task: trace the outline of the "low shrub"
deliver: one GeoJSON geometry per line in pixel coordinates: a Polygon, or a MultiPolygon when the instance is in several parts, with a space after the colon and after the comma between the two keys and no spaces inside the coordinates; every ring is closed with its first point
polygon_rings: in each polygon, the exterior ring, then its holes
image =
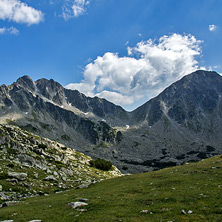
{"type": "Polygon", "coordinates": [[[112,163],[109,161],[102,159],[98,159],[96,160],[91,160],[90,162],[90,166],[93,167],[94,167],[101,170],[106,171],[110,170],[112,167],[112,163]]]}
{"type": "Polygon", "coordinates": [[[17,153],[16,149],[11,148],[7,148],[7,152],[9,155],[13,155],[17,154],[17,153]]]}
{"type": "Polygon", "coordinates": [[[43,144],[39,144],[38,147],[43,149],[47,148],[47,145],[43,144]]]}
{"type": "Polygon", "coordinates": [[[13,163],[9,163],[7,166],[11,168],[15,167],[14,166],[14,164],[13,163]]]}
{"type": "Polygon", "coordinates": [[[6,172],[2,172],[1,174],[0,172],[0,180],[3,180],[8,178],[8,174],[6,172]]]}

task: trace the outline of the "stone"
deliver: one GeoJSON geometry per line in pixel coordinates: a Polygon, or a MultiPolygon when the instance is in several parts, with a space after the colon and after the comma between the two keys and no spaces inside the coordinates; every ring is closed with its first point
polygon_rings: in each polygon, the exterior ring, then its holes
{"type": "Polygon", "coordinates": [[[42,222],[42,220],[30,220],[32,221],[28,221],[31,222],[42,222]]]}
{"type": "Polygon", "coordinates": [[[38,173],[34,173],[34,176],[37,180],[38,178],[38,173]]]}
{"type": "Polygon", "coordinates": [[[23,186],[29,189],[31,189],[31,186],[29,184],[25,183],[23,183],[23,186]]]}
{"type": "Polygon", "coordinates": [[[72,202],[67,204],[73,208],[75,208],[83,206],[87,206],[88,204],[87,203],[78,201],[79,202],[72,202]]]}
{"type": "Polygon", "coordinates": [[[140,211],[140,213],[149,213],[149,211],[147,210],[144,210],[140,211]]]}
{"type": "Polygon", "coordinates": [[[77,189],[88,188],[90,184],[82,184],[75,189],[77,189]]]}
{"type": "Polygon", "coordinates": [[[86,209],[77,209],[77,211],[82,212],[86,212],[88,210],[86,209]]]}
{"type": "Polygon", "coordinates": [[[63,167],[64,168],[61,168],[62,173],[63,172],[68,176],[73,176],[73,171],[69,169],[67,169],[63,167]]]}
{"type": "Polygon", "coordinates": [[[52,175],[50,175],[48,176],[42,180],[46,181],[57,181],[55,177],[52,175]]]}
{"type": "Polygon", "coordinates": [[[3,200],[9,200],[11,198],[4,192],[0,192],[0,199],[3,200]]]}
{"type": "Polygon", "coordinates": [[[44,196],[46,194],[42,191],[39,191],[38,194],[40,196],[44,196]]]}
{"type": "Polygon", "coordinates": [[[181,211],[181,214],[186,214],[186,212],[183,208],[181,211]]]}
{"type": "Polygon", "coordinates": [[[58,176],[60,175],[55,171],[53,171],[53,175],[57,177],[58,176]]]}
{"type": "Polygon", "coordinates": [[[47,174],[51,174],[53,172],[49,169],[46,170],[47,174]]]}
{"type": "Polygon", "coordinates": [[[194,212],[190,210],[186,213],[191,214],[194,212]]]}
{"type": "Polygon", "coordinates": [[[7,201],[3,203],[2,204],[2,208],[5,207],[11,206],[19,203],[22,203],[22,201],[7,201]]]}
{"type": "Polygon", "coordinates": [[[5,221],[0,221],[1,222],[13,222],[15,220],[3,220],[5,221]]]}
{"type": "Polygon", "coordinates": [[[18,180],[16,178],[12,178],[10,179],[6,179],[7,182],[18,183],[18,180]]]}
{"type": "Polygon", "coordinates": [[[22,181],[26,180],[27,176],[27,173],[22,173],[12,172],[8,172],[8,177],[10,178],[14,178],[20,181],[22,181]]]}
{"type": "Polygon", "coordinates": [[[62,180],[65,181],[67,180],[67,177],[63,176],[62,175],[62,180]]]}

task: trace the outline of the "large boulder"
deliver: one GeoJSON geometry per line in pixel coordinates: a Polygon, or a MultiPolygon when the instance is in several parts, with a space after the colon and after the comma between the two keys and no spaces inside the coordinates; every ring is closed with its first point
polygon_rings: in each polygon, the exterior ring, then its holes
{"type": "Polygon", "coordinates": [[[8,177],[10,178],[14,178],[20,181],[22,181],[26,180],[27,176],[27,173],[22,173],[12,172],[8,172],[8,177]]]}

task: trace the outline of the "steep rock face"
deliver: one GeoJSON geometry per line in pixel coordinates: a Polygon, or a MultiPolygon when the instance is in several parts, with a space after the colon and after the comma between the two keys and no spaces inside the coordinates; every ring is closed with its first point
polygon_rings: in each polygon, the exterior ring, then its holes
{"type": "Polygon", "coordinates": [[[1,87],[0,85],[0,105],[2,109],[3,109],[12,105],[12,102],[8,94],[8,87],[6,85],[2,85],[1,87]]]}
{"type": "Polygon", "coordinates": [[[36,81],[37,92],[41,95],[49,100],[53,101],[54,102],[59,105],[61,105],[64,103],[65,99],[64,88],[58,83],[51,79],[50,80],[42,79],[41,79],[36,81]]]}
{"type": "Polygon", "coordinates": [[[115,105],[112,103],[107,101],[107,100],[96,97],[92,98],[91,97],[87,97],[83,94],[76,90],[71,90],[63,88],[61,85],[53,80],[51,80],[41,79],[36,81],[36,86],[39,94],[52,101],[59,105],[68,104],[76,108],[85,113],[90,112],[99,117],[100,118],[110,117],[115,119],[121,118],[128,119],[128,115],[126,111],[119,106],[115,105]]]}
{"type": "MultiPolygon", "coordinates": [[[[65,89],[65,95],[67,99],[67,102],[73,106],[86,113],[91,112],[98,116],[98,117],[105,118],[119,119],[128,120],[128,115],[126,111],[119,106],[115,105],[112,103],[107,101],[107,100],[96,97],[93,98],[87,97],[83,94],[76,90],[73,90],[65,89]]],[[[114,122],[117,123],[117,122],[118,121],[114,122]]]]}
{"type": "Polygon", "coordinates": [[[115,143],[116,141],[116,131],[109,124],[105,124],[105,118],[110,119],[115,122],[119,122],[118,119],[122,118],[128,119],[128,113],[120,107],[113,104],[103,99],[87,97],[79,92],[65,89],[58,83],[53,80],[40,79],[35,82],[28,76],[23,76],[10,86],[3,85],[0,89],[1,119],[3,123],[6,119],[26,129],[31,130],[42,135],[46,135],[53,139],[61,138],[62,136],[68,140],[72,137],[72,143],[76,143],[76,145],[83,145],[100,143],[100,141],[115,143]],[[57,132],[50,133],[49,131],[55,131],[57,127],[57,132]]]}
{"type": "Polygon", "coordinates": [[[32,79],[28,76],[26,76],[28,75],[24,76],[18,79],[16,83],[17,83],[18,86],[22,86],[20,87],[23,88],[32,92],[34,92],[36,88],[35,85],[35,84],[32,79]]]}
{"type": "Polygon", "coordinates": [[[147,121],[149,124],[151,126],[158,122],[164,115],[172,119],[179,124],[181,124],[186,127],[189,127],[189,122],[195,120],[202,122],[206,115],[211,115],[215,112],[220,114],[219,110],[221,107],[222,83],[222,77],[215,72],[209,72],[200,70],[184,77],[180,80],[176,82],[166,89],[158,96],[156,98],[152,99],[143,105],[132,112],[132,120],[140,122],[147,121]]]}

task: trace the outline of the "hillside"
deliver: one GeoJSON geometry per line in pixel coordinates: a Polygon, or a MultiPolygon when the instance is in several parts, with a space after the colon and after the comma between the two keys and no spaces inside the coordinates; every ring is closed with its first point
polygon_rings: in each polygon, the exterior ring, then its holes
{"type": "Polygon", "coordinates": [[[15,126],[4,125],[0,125],[0,203],[6,203],[12,200],[17,201],[29,196],[44,195],[73,188],[87,187],[89,184],[98,182],[102,180],[122,175],[113,165],[112,170],[106,171],[100,170],[90,166],[90,162],[91,158],[85,155],[65,146],[62,144],[30,133],[15,126]]]}
{"type": "Polygon", "coordinates": [[[87,188],[67,191],[45,197],[38,197],[27,199],[22,203],[1,209],[0,220],[7,220],[5,219],[22,222],[22,221],[39,220],[46,222],[57,221],[76,221],[80,222],[91,221],[124,221],[135,221],[139,222],[146,221],[161,221],[165,222],[170,221],[178,221],[182,222],[193,221],[217,221],[221,221],[222,209],[221,203],[222,197],[222,156],[218,156],[196,163],[186,164],[182,166],[168,168],[158,171],[128,176],[107,180],[94,184],[87,188]],[[67,204],[77,201],[85,201],[88,205],[80,207],[74,209],[67,204]]]}

